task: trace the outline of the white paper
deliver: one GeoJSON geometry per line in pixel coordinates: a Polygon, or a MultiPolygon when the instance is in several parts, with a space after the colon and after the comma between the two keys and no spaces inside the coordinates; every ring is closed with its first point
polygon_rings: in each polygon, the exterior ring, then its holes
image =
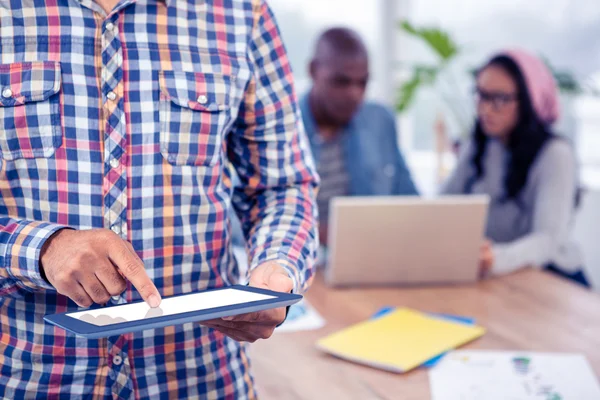
{"type": "Polygon", "coordinates": [[[432,400],[600,400],[600,386],[585,357],[579,354],[559,353],[511,352],[456,351],[447,355],[437,366],[430,370],[430,380],[432,400]]]}
{"type": "Polygon", "coordinates": [[[147,303],[143,302],[71,313],[66,315],[98,326],[103,326],[126,322],[134,321],[156,317],[165,316],[213,308],[240,304],[274,298],[274,296],[230,288],[220,290],[196,293],[168,298],[162,299],[161,305],[156,308],[151,308],[147,303]]]}
{"type": "Polygon", "coordinates": [[[319,329],[325,325],[325,321],[321,315],[305,300],[302,300],[291,306],[286,320],[282,325],[276,328],[276,332],[291,332],[313,330],[319,329]]]}

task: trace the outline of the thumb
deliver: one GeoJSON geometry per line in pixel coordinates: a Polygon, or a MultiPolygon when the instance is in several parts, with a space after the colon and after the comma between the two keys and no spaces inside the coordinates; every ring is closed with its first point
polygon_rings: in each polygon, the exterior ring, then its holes
{"type": "Polygon", "coordinates": [[[280,271],[274,272],[269,276],[268,284],[267,285],[269,289],[280,292],[287,293],[291,292],[293,289],[293,284],[292,280],[288,274],[282,268],[280,271]]]}
{"type": "Polygon", "coordinates": [[[254,287],[262,288],[280,292],[284,292],[289,293],[293,288],[293,282],[284,268],[276,262],[269,262],[258,267],[252,274],[250,278],[250,285],[254,287]]]}

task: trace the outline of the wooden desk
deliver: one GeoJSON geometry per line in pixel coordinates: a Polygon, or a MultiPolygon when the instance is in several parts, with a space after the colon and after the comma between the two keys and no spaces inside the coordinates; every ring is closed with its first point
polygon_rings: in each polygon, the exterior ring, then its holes
{"type": "Polygon", "coordinates": [[[314,344],[318,338],[368,318],[383,306],[405,306],[424,311],[459,314],[475,317],[478,323],[487,328],[487,334],[463,348],[471,349],[547,351],[552,352],[578,352],[586,354],[596,374],[600,376],[600,296],[547,273],[533,270],[526,270],[512,275],[466,286],[408,289],[328,289],[318,277],[307,295],[308,300],[327,320],[327,326],[317,331],[286,333],[275,333],[272,338],[251,345],[250,352],[259,397],[264,400],[275,399],[387,399],[424,400],[430,398],[427,370],[421,368],[403,375],[389,373],[354,364],[328,356],[315,349],[314,344]]]}

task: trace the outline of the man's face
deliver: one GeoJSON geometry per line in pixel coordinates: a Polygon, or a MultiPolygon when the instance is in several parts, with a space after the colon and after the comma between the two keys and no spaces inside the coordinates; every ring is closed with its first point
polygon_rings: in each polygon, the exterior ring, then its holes
{"type": "Polygon", "coordinates": [[[313,81],[313,87],[312,92],[318,102],[319,106],[323,108],[324,114],[336,124],[345,126],[350,121],[364,100],[365,92],[369,76],[368,60],[366,56],[348,56],[346,57],[333,57],[327,61],[313,62],[311,69],[311,74],[313,81]]]}

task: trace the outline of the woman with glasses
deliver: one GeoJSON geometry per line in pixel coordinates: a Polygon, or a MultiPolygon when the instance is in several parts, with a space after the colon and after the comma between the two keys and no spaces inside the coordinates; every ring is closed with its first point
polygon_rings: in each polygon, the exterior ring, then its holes
{"type": "Polygon", "coordinates": [[[456,169],[442,188],[442,194],[488,194],[491,200],[486,231],[487,240],[482,247],[480,266],[482,276],[507,273],[528,266],[542,267],[589,287],[581,268],[581,258],[578,249],[570,239],[570,227],[574,216],[578,189],[578,175],[575,155],[570,143],[552,133],[552,124],[559,118],[559,103],[557,89],[553,76],[543,62],[529,53],[519,50],[500,52],[478,71],[476,82],[477,117],[471,139],[462,152],[456,169]]]}

